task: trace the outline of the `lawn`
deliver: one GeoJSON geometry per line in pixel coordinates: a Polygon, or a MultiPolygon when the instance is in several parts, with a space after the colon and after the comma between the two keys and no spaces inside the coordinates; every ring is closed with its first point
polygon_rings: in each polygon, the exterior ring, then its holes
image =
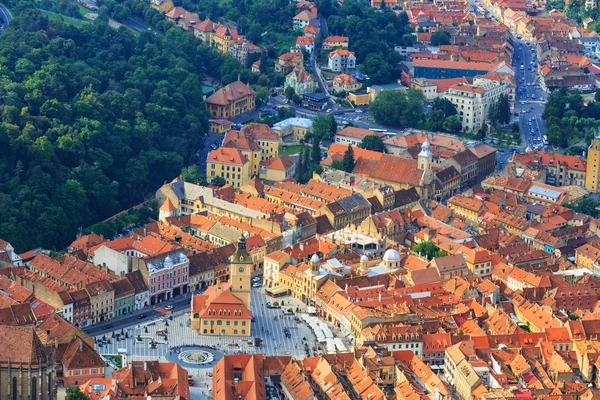
{"type": "Polygon", "coordinates": [[[304,146],[296,145],[293,145],[289,146],[281,146],[279,149],[279,155],[283,154],[292,155],[298,154],[302,150],[304,146]]]}
{"type": "Polygon", "coordinates": [[[90,21],[86,20],[81,20],[69,17],[63,15],[57,14],[52,13],[45,10],[40,9],[40,11],[43,15],[47,16],[49,20],[58,20],[62,18],[66,24],[68,24],[72,25],[76,27],[80,27],[88,23],[90,21]]]}

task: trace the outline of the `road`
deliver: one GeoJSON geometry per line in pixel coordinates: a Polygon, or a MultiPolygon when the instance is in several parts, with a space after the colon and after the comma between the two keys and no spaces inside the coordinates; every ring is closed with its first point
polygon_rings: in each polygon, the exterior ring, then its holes
{"type": "Polygon", "coordinates": [[[206,171],[206,162],[208,154],[211,150],[211,145],[216,144],[218,145],[220,140],[223,139],[224,135],[216,134],[212,133],[208,133],[206,137],[203,140],[203,147],[200,149],[198,151],[194,157],[199,169],[202,173],[206,171]]]}
{"type": "Polygon", "coordinates": [[[125,329],[158,318],[165,317],[164,307],[168,305],[173,306],[172,314],[177,314],[189,310],[191,293],[187,293],[167,301],[165,301],[155,306],[150,306],[142,310],[137,310],[130,314],[114,318],[82,329],[90,336],[96,336],[119,329],[125,329]],[[139,319],[140,314],[145,316],[139,319]]]}
{"type": "Polygon", "coordinates": [[[10,12],[4,5],[0,4],[0,15],[1,15],[4,22],[0,27],[0,34],[4,32],[4,31],[8,25],[12,18],[12,16],[10,12]]]}
{"type": "Polygon", "coordinates": [[[535,45],[522,41],[515,40],[515,50],[513,58],[513,66],[515,70],[515,77],[517,81],[517,92],[514,111],[519,114],[519,125],[523,147],[528,146],[533,149],[535,148],[540,149],[544,147],[543,137],[546,135],[546,127],[545,122],[542,118],[546,96],[546,94],[539,85],[537,69],[537,58],[533,50],[535,51],[535,45]]]}
{"type": "Polygon", "coordinates": [[[124,22],[125,24],[129,26],[133,29],[139,32],[148,31],[146,30],[151,30],[151,29],[134,20],[131,18],[127,18],[124,22]]]}

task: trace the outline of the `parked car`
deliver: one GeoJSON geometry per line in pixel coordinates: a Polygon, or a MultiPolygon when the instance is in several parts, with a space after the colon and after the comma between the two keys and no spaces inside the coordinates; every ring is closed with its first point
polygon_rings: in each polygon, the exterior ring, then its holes
{"type": "Polygon", "coordinates": [[[165,310],[172,310],[173,308],[173,306],[171,305],[169,305],[165,307],[165,310]]]}
{"type": "Polygon", "coordinates": [[[142,319],[146,317],[146,315],[145,314],[141,314],[136,318],[141,319],[142,319]]]}

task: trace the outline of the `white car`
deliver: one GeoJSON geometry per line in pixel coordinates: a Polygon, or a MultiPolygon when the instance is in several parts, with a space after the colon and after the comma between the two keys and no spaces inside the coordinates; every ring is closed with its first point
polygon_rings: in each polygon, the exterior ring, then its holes
{"type": "Polygon", "coordinates": [[[329,113],[333,110],[329,109],[328,109],[327,108],[326,113],[329,113]]]}
{"type": "Polygon", "coordinates": [[[261,284],[260,283],[256,283],[251,286],[254,288],[260,288],[261,286],[261,284]]]}
{"type": "Polygon", "coordinates": [[[171,305],[169,305],[163,308],[168,311],[173,309],[173,306],[171,305]]]}

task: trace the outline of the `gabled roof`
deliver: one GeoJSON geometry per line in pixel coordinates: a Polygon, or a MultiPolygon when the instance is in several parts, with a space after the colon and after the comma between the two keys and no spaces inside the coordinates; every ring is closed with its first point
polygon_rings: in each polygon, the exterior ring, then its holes
{"type": "Polygon", "coordinates": [[[237,148],[223,147],[219,148],[208,153],[207,162],[214,162],[226,164],[233,164],[241,166],[249,162],[245,155],[240,152],[237,148]]]}
{"type": "Polygon", "coordinates": [[[238,81],[233,82],[218,90],[212,95],[206,99],[206,104],[224,105],[228,105],[236,101],[248,96],[252,96],[256,95],[256,92],[250,88],[249,84],[245,84],[238,80],[238,81]]]}
{"type": "Polygon", "coordinates": [[[12,366],[22,364],[26,365],[31,364],[36,365],[40,363],[44,364],[50,361],[50,359],[37,336],[32,326],[16,326],[0,325],[0,345],[2,349],[0,353],[0,363],[5,364],[11,362],[12,366]]]}

